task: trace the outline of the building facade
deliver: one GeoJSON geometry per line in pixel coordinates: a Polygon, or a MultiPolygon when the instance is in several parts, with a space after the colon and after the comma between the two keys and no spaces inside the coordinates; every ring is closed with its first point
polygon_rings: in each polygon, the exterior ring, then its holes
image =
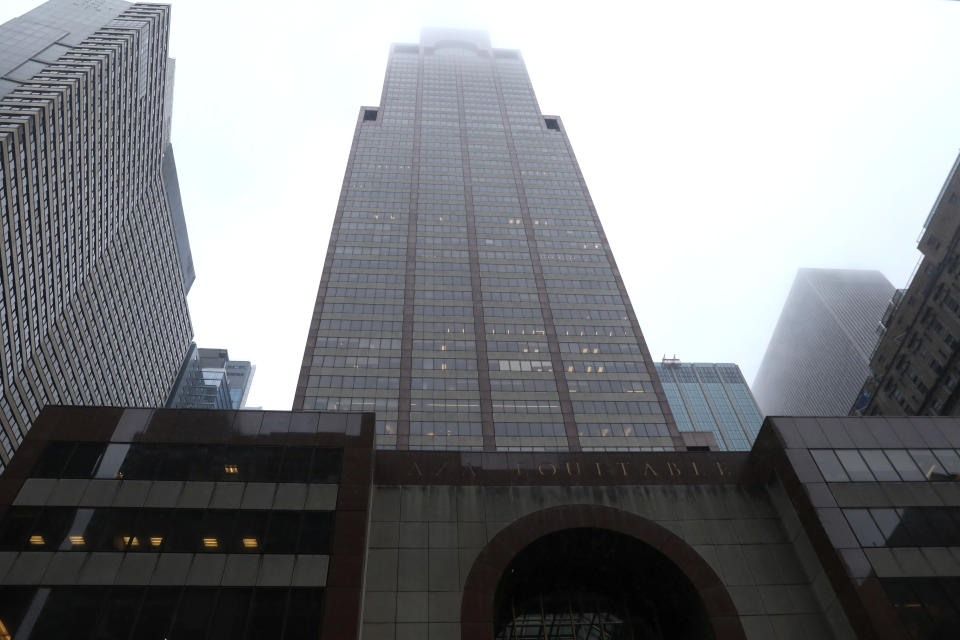
{"type": "Polygon", "coordinates": [[[166,71],[169,7],[107,0],[95,3],[54,0],[0,26],[0,217],[3,223],[0,253],[0,330],[5,344],[0,361],[0,470],[5,466],[43,406],[50,403],[157,406],[166,400],[192,336],[183,276],[162,171],[165,140],[164,111],[171,97],[166,71]]]}
{"type": "Polygon", "coordinates": [[[542,115],[519,52],[492,48],[484,33],[426,29],[419,44],[394,45],[391,51],[380,106],[360,110],[306,347],[294,404],[295,409],[377,411],[379,447],[403,449],[456,449],[476,451],[573,450],[610,447],[643,450],[675,450],[687,445],[671,418],[636,318],[560,118],[542,115]]]}
{"type": "Polygon", "coordinates": [[[830,269],[799,269],[756,376],[752,389],[761,410],[766,415],[817,416],[846,416],[869,372],[870,356],[878,340],[877,329],[895,289],[878,271],[830,269]]]}
{"type": "Polygon", "coordinates": [[[956,292],[960,279],[960,194],[960,157],[951,171],[925,223],[918,245],[923,256],[906,290],[897,293],[883,318],[881,338],[869,362],[869,375],[851,412],[867,415],[960,415],[960,296],[956,292]]]}
{"type": "Polygon", "coordinates": [[[751,452],[494,452],[379,450],[374,447],[375,414],[47,407],[0,482],[0,629],[9,637],[31,640],[149,638],[267,638],[489,640],[496,638],[688,638],[700,640],[922,639],[953,638],[960,622],[960,424],[954,418],[768,418],[751,452]]]}
{"type": "Polygon", "coordinates": [[[170,408],[219,409],[240,409],[245,407],[255,368],[249,361],[230,361],[228,351],[224,349],[197,348],[195,344],[191,344],[189,351],[166,406],[170,408]]]}
{"type": "Polygon", "coordinates": [[[364,523],[372,462],[373,416],[282,412],[48,407],[0,482],[0,494],[15,491],[13,503],[0,497],[0,571],[8,581],[0,589],[0,636],[27,639],[98,638],[279,638],[292,639],[345,638],[336,626],[342,601],[355,611],[360,599],[364,523]]]}
{"type": "Polygon", "coordinates": [[[730,363],[682,363],[677,358],[665,359],[655,366],[678,428],[682,432],[699,433],[705,440],[703,445],[720,450],[747,451],[753,445],[762,424],[762,417],[755,400],[738,366],[730,363]]]}

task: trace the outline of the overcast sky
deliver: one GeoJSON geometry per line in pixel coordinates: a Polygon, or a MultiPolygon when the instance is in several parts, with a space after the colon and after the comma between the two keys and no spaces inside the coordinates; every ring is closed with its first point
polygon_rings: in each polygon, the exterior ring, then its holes
{"type": "MultiPolygon", "coordinates": [[[[249,359],[258,366],[248,404],[273,409],[290,408],[355,121],[360,105],[378,105],[390,42],[417,42],[422,26],[470,27],[488,30],[494,46],[521,49],[543,112],[562,117],[654,358],[675,354],[684,361],[736,362],[752,382],[797,267],[878,268],[896,286],[903,287],[918,259],[915,239],[960,149],[960,2],[911,0],[899,2],[559,2],[475,1],[262,2],[174,0],[170,54],[177,58],[173,139],[197,276],[189,300],[198,345],[227,348],[234,359],[249,359]]],[[[0,22],[38,3],[2,0],[0,22]]]]}

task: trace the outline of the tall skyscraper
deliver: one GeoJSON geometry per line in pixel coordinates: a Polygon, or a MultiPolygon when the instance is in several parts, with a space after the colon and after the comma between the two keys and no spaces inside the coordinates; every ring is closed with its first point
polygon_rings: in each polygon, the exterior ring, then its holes
{"type": "Polygon", "coordinates": [[[245,406],[255,368],[249,361],[230,361],[228,351],[223,349],[198,348],[192,343],[166,406],[172,408],[240,409],[245,406]]]}
{"type": "Polygon", "coordinates": [[[918,245],[923,257],[907,289],[897,293],[883,317],[881,338],[869,362],[869,376],[852,410],[867,415],[960,415],[960,296],[956,293],[960,280],[960,195],[960,157],[958,157],[925,223],[918,245]]]}
{"type": "Polygon", "coordinates": [[[165,401],[193,336],[185,296],[186,277],[178,259],[175,231],[161,169],[169,130],[163,116],[172,98],[166,65],[169,7],[104,0],[95,3],[54,0],[0,26],[0,211],[3,239],[0,245],[0,329],[3,339],[0,408],[0,470],[4,467],[42,407],[47,403],[158,406],[165,401]]]}
{"type": "Polygon", "coordinates": [[[492,48],[485,33],[425,29],[419,44],[396,44],[391,51],[380,106],[360,109],[293,406],[297,409],[377,411],[377,446],[392,448],[486,450],[572,450],[626,447],[641,450],[682,450],[686,442],[673,423],[632,306],[560,119],[541,113],[519,52],[492,48]]]}
{"type": "Polygon", "coordinates": [[[846,415],[869,372],[868,363],[877,339],[877,327],[895,289],[880,272],[863,270],[823,269],[799,269],[766,351],[752,388],[761,410],[767,415],[810,416],[833,416],[846,415]]]}
{"type": "Polygon", "coordinates": [[[758,434],[762,423],[762,417],[752,394],[737,365],[730,363],[682,363],[676,358],[666,358],[655,366],[673,414],[680,431],[712,436],[702,443],[722,450],[745,451],[750,449],[758,434]]]}

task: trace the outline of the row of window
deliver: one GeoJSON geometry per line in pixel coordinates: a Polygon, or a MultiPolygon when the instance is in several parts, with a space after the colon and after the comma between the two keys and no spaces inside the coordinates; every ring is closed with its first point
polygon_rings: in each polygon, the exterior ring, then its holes
{"type": "Polygon", "coordinates": [[[948,449],[828,449],[810,451],[826,482],[889,481],[954,481],[960,477],[960,450],[948,449]]]}
{"type": "Polygon", "coordinates": [[[239,553],[328,554],[332,537],[333,513],[322,511],[282,511],[170,509],[11,507],[0,522],[0,551],[103,551],[193,553],[202,552],[239,553]]]}
{"type": "Polygon", "coordinates": [[[358,389],[371,389],[394,390],[399,389],[399,376],[354,376],[325,375],[321,376],[308,376],[308,387],[313,388],[358,389]]]}
{"type": "Polygon", "coordinates": [[[909,635],[914,640],[949,640],[955,638],[960,625],[960,578],[954,577],[931,578],[919,578],[881,579],[881,584],[909,635]]]}
{"type": "Polygon", "coordinates": [[[482,428],[481,423],[477,422],[451,421],[410,421],[410,434],[424,436],[482,436],[482,428]]]}
{"type": "Polygon", "coordinates": [[[75,640],[188,638],[198,640],[237,640],[257,638],[284,640],[315,640],[319,635],[323,615],[324,589],[249,588],[111,587],[50,588],[0,587],[0,637],[36,640],[59,640],[70,638],[75,640]]]}
{"type": "Polygon", "coordinates": [[[316,355],[312,357],[312,367],[341,368],[360,368],[383,369],[399,369],[400,365],[400,357],[354,356],[348,356],[316,355]]]}
{"type": "Polygon", "coordinates": [[[367,320],[333,319],[325,318],[320,320],[319,325],[319,329],[323,330],[346,331],[366,331],[383,333],[392,332],[400,332],[402,329],[402,322],[389,320],[367,320]]]}
{"type": "Polygon", "coordinates": [[[647,369],[642,362],[618,361],[568,361],[564,362],[567,373],[647,373],[647,369]]]}
{"type": "Polygon", "coordinates": [[[960,546],[960,507],[911,507],[901,508],[842,509],[846,518],[862,547],[931,547],[960,546]]]}
{"type": "Polygon", "coordinates": [[[401,348],[401,340],[398,338],[378,338],[356,337],[325,337],[321,336],[316,339],[315,348],[338,349],[392,349],[397,350],[401,348]]]}
{"type": "Polygon", "coordinates": [[[668,437],[670,433],[665,423],[585,423],[581,421],[578,424],[578,435],[582,436],[603,437],[668,437]]]}
{"type": "Polygon", "coordinates": [[[625,380],[567,380],[570,393],[578,392],[589,393],[644,393],[653,391],[653,387],[651,381],[625,380]]]}
{"type": "Polygon", "coordinates": [[[342,455],[340,449],[302,446],[258,446],[96,443],[51,442],[44,448],[31,473],[32,477],[70,478],[120,478],[134,480],[170,480],[337,483],[339,479],[342,455]]]}
{"type": "Polygon", "coordinates": [[[661,413],[659,403],[655,401],[580,401],[574,400],[572,403],[574,412],[578,414],[586,413],[597,414],[610,414],[645,415],[661,413]]]}

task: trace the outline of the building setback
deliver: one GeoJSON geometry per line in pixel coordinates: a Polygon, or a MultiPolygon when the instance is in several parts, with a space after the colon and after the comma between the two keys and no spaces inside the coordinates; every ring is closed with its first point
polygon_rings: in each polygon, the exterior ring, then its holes
{"type": "Polygon", "coordinates": [[[897,293],[883,318],[882,335],[869,363],[869,375],[851,412],[869,415],[960,415],[960,295],[958,291],[960,279],[960,157],[953,167],[925,223],[918,245],[923,257],[906,289],[897,293]]]}
{"type": "Polygon", "coordinates": [[[677,358],[665,359],[655,366],[680,432],[695,432],[711,435],[720,450],[746,451],[750,449],[761,427],[762,417],[752,394],[737,365],[730,363],[681,363],[677,358]]]}
{"type": "Polygon", "coordinates": [[[870,356],[877,341],[877,327],[895,289],[879,271],[827,269],[799,269],[756,376],[752,389],[760,408],[765,415],[828,416],[846,415],[867,375],[870,356]]]}
{"type": "Polygon", "coordinates": [[[50,403],[156,406],[164,403],[189,345],[192,331],[185,298],[185,278],[178,259],[174,227],[161,170],[169,127],[164,125],[164,109],[172,98],[166,72],[169,7],[107,0],[95,3],[54,0],[0,26],[0,216],[3,222],[0,250],[0,328],[5,346],[0,358],[0,470],[5,466],[43,406],[50,403]]]}
{"type": "Polygon", "coordinates": [[[293,405],[297,409],[377,411],[377,446],[402,449],[453,449],[477,451],[578,450],[589,448],[680,450],[688,444],[673,423],[637,320],[560,118],[541,114],[520,53],[491,47],[485,33],[425,29],[419,44],[397,44],[391,50],[380,106],[360,109],[293,405]]]}

